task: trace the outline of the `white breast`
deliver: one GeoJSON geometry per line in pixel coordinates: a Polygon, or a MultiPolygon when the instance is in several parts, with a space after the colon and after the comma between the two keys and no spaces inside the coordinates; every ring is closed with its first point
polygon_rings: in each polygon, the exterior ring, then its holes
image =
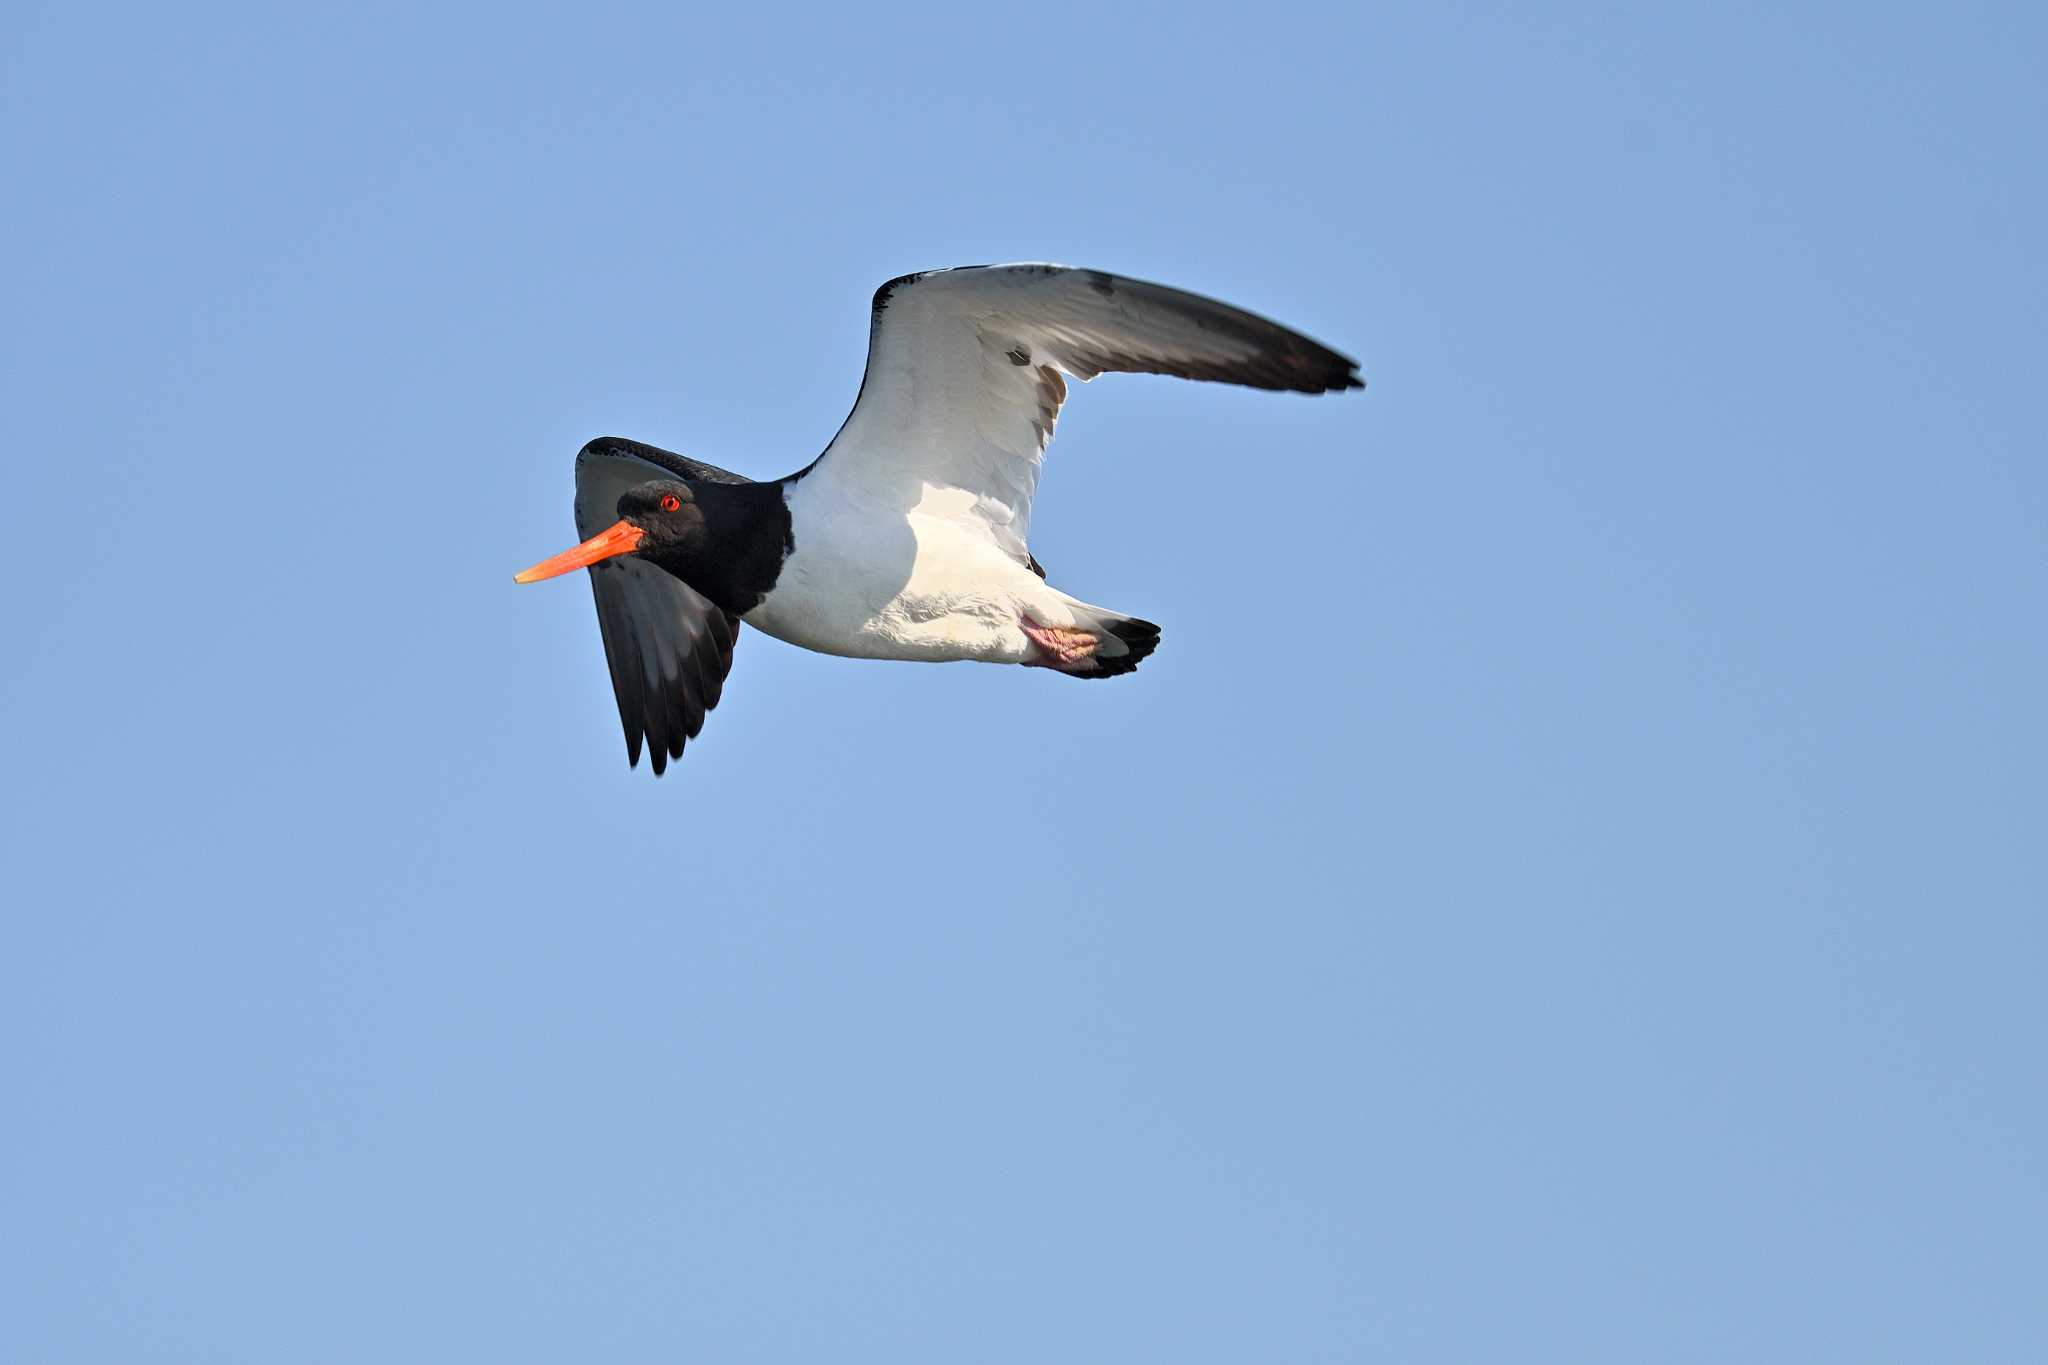
{"type": "Polygon", "coordinates": [[[794,547],[768,597],[743,618],[747,623],[788,642],[825,653],[876,658],[1021,662],[1032,648],[1019,623],[1024,614],[1047,624],[1068,624],[1063,598],[1001,549],[977,520],[960,515],[971,507],[974,496],[957,489],[922,487],[906,511],[865,490],[841,490],[831,480],[805,477],[787,490],[794,547]]]}

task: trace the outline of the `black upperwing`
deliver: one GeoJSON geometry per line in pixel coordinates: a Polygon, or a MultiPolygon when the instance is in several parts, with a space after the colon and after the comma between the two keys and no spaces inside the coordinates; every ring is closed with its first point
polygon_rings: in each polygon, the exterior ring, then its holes
{"type": "MultiPolygon", "coordinates": [[[[644,735],[653,771],[658,777],[700,731],[706,714],[718,704],[740,629],[741,622],[656,565],[631,558],[614,558],[592,565],[588,570],[603,642],[631,765],[637,766],[644,735]]],[[[652,479],[676,477],[698,482],[744,484],[751,481],[722,469],[625,438],[600,438],[585,445],[576,459],[575,521],[579,538],[593,536],[617,521],[616,502],[626,489],[652,479]]]]}

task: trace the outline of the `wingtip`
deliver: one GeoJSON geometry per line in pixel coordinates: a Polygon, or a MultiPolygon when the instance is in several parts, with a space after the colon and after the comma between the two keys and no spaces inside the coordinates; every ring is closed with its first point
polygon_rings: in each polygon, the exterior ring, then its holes
{"type": "Polygon", "coordinates": [[[1314,395],[1366,389],[1366,381],[1358,374],[1355,365],[1346,370],[1331,373],[1290,386],[1297,392],[1314,395]]]}
{"type": "Polygon", "coordinates": [[[1327,358],[1330,362],[1326,374],[1324,392],[1341,392],[1366,388],[1366,381],[1361,375],[1359,362],[1337,352],[1330,352],[1327,358]]]}

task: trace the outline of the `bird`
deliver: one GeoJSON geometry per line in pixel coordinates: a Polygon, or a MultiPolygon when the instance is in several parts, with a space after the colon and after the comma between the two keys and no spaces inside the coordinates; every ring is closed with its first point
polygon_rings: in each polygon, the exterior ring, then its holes
{"type": "Polygon", "coordinates": [[[1036,262],[937,269],[892,278],[873,294],[867,364],[854,406],[823,453],[791,476],[762,482],[625,437],[592,439],[576,455],[574,517],[581,543],[514,575],[523,584],[587,569],[631,768],[637,766],[644,738],[656,777],[684,752],[720,699],[742,624],[814,652],[855,658],[1019,664],[1087,680],[1129,675],[1157,649],[1161,628],[1134,615],[1086,603],[1053,587],[1028,545],[1034,490],[1072,379],[1086,382],[1105,372],[1145,373],[1312,394],[1364,388],[1357,362],[1275,322],[1201,295],[1101,271],[1036,262]]]}

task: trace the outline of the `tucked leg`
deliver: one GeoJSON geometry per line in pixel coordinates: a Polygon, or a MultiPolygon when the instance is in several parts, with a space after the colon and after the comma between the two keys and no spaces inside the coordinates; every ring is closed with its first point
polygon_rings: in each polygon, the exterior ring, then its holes
{"type": "Polygon", "coordinates": [[[1018,624],[1039,651],[1039,656],[1027,661],[1028,665],[1071,671],[1075,666],[1091,658],[1100,646],[1100,638],[1093,632],[1076,628],[1043,626],[1024,616],[1018,624]]]}

